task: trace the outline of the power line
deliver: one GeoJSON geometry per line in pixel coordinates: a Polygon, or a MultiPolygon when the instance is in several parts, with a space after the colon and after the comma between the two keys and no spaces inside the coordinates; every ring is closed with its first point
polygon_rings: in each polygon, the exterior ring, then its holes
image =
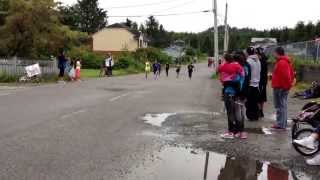
{"type": "Polygon", "coordinates": [[[175,16],[188,15],[193,14],[208,13],[213,11],[211,10],[205,10],[201,11],[196,11],[186,12],[178,13],[162,14],[153,14],[137,15],[121,15],[117,16],[117,15],[112,16],[108,16],[108,17],[115,18],[123,18],[128,17],[126,18],[132,17],[130,18],[137,17],[144,17],[153,16],[157,17],[170,16],[175,16]]]}
{"type": "Polygon", "coordinates": [[[152,14],[160,13],[166,11],[167,11],[178,8],[183,7],[189,4],[194,3],[194,0],[193,0],[179,4],[175,6],[170,7],[165,9],[153,12],[152,14]]]}
{"type": "Polygon", "coordinates": [[[133,8],[142,7],[153,6],[163,4],[175,2],[174,0],[165,0],[167,1],[163,1],[151,3],[138,4],[132,5],[120,6],[116,6],[108,7],[105,9],[120,9],[133,8]]]}

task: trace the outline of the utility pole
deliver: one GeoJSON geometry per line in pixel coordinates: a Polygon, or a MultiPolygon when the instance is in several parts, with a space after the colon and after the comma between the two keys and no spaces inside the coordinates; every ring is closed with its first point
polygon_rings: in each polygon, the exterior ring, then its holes
{"type": "Polygon", "coordinates": [[[225,27],[224,42],[224,52],[228,52],[229,44],[229,34],[228,19],[228,3],[226,3],[225,18],[225,27]]]}
{"type": "Polygon", "coordinates": [[[213,5],[214,21],[214,51],[215,67],[219,66],[218,65],[219,55],[219,44],[218,37],[219,39],[218,35],[219,37],[218,28],[218,23],[217,12],[218,14],[217,5],[217,0],[213,0],[213,5]]]}

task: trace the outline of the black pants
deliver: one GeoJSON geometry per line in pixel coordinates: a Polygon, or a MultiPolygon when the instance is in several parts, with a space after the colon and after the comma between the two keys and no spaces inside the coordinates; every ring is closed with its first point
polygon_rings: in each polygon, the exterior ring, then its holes
{"type": "Polygon", "coordinates": [[[107,67],[107,76],[112,76],[113,75],[112,71],[112,67],[107,67]]]}
{"type": "Polygon", "coordinates": [[[245,131],[244,130],[244,118],[245,120],[244,113],[244,104],[234,96],[228,95],[224,95],[224,101],[227,113],[228,119],[228,131],[231,132],[236,133],[245,131]]]}
{"type": "Polygon", "coordinates": [[[193,71],[188,71],[189,76],[190,80],[192,77],[193,71]]]}
{"type": "Polygon", "coordinates": [[[170,69],[166,68],[166,75],[168,78],[169,74],[169,70],[170,69]]]}
{"type": "Polygon", "coordinates": [[[59,68],[59,77],[64,77],[65,69],[66,68],[59,68]]]}
{"type": "Polygon", "coordinates": [[[260,110],[259,105],[261,97],[260,96],[260,92],[258,87],[251,87],[251,85],[248,89],[248,93],[246,105],[246,115],[249,120],[254,121],[258,120],[260,116],[260,110]]]}

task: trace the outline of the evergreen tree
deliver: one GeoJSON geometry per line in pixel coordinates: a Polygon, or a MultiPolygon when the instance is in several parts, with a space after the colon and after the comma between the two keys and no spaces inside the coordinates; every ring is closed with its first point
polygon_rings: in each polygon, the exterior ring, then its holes
{"type": "Polygon", "coordinates": [[[9,9],[9,0],[0,0],[0,26],[3,25],[4,25],[6,16],[9,9]]]}
{"type": "Polygon", "coordinates": [[[78,0],[76,4],[70,7],[64,7],[60,8],[60,12],[62,13],[63,23],[67,25],[72,27],[75,30],[88,33],[91,34],[96,32],[106,27],[107,23],[107,11],[106,11],[101,8],[99,8],[98,0],[78,0]]]}

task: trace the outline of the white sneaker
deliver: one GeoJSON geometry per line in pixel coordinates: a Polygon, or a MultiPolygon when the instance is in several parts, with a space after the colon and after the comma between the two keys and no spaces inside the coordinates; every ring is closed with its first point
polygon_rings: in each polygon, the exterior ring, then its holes
{"type": "Polygon", "coordinates": [[[313,166],[320,166],[320,154],[317,155],[313,158],[306,161],[307,164],[313,166]]]}
{"type": "Polygon", "coordinates": [[[295,140],[292,142],[298,145],[306,148],[311,150],[315,150],[316,149],[315,145],[315,141],[313,137],[308,137],[304,138],[300,140],[295,140]]]}

